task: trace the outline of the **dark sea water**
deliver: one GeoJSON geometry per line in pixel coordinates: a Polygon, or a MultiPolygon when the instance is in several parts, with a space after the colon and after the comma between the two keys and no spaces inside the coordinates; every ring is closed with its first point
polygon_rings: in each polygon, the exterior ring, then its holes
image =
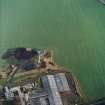
{"type": "Polygon", "coordinates": [[[80,82],[81,87],[83,90],[85,94],[89,99],[93,99],[100,98],[105,96],[105,5],[103,5],[98,1],[100,0],[0,0],[0,50],[13,47],[20,47],[25,46],[23,47],[44,48],[48,48],[54,50],[55,58],[56,62],[60,65],[69,69],[76,75],[80,82]]]}

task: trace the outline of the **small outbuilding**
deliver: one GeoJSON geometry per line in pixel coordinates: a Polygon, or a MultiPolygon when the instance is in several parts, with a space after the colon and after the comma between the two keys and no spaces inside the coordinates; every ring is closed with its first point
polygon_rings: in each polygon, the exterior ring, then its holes
{"type": "Polygon", "coordinates": [[[48,97],[48,94],[46,90],[44,89],[39,89],[37,90],[33,90],[29,95],[29,100],[27,104],[28,105],[50,105],[48,97]]]}

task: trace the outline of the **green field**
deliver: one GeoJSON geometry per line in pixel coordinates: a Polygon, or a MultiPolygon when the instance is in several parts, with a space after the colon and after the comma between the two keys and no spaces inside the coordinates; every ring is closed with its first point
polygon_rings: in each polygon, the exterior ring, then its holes
{"type": "Polygon", "coordinates": [[[70,68],[72,72],[76,75],[80,82],[82,88],[84,92],[89,99],[93,99],[100,98],[105,96],[105,6],[100,3],[99,0],[0,0],[0,48],[1,50],[7,48],[14,47],[18,47],[22,46],[26,47],[43,48],[49,48],[53,50],[54,50],[55,58],[56,62],[60,65],[67,68],[70,68]]]}

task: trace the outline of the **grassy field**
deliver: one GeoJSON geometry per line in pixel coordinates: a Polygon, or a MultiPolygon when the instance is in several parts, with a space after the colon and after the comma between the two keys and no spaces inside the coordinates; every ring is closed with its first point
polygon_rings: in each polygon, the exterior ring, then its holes
{"type": "Polygon", "coordinates": [[[54,50],[55,58],[56,62],[62,66],[72,69],[70,70],[76,75],[80,82],[82,88],[84,92],[89,99],[93,99],[100,98],[105,96],[105,61],[105,46],[104,48],[105,42],[105,6],[101,4],[98,0],[41,0],[0,0],[0,48],[1,50],[9,47],[19,47],[21,46],[39,48],[49,48],[53,50],[54,50]]]}

